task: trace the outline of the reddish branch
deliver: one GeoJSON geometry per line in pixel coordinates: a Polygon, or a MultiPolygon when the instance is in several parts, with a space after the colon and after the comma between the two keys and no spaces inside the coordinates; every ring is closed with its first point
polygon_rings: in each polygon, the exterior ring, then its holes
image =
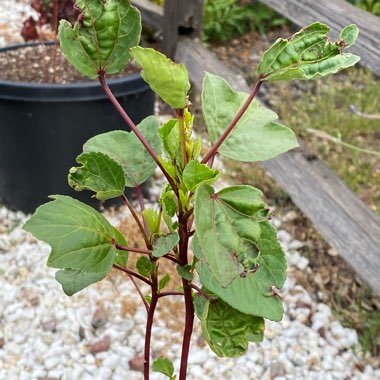
{"type": "Polygon", "coordinates": [[[249,96],[239,111],[226,129],[206,155],[205,155],[200,163],[212,165],[212,161],[222,143],[226,140],[238,122],[246,111],[253,100],[256,96],[260,88],[263,83],[263,77],[260,76],[249,96]]]}

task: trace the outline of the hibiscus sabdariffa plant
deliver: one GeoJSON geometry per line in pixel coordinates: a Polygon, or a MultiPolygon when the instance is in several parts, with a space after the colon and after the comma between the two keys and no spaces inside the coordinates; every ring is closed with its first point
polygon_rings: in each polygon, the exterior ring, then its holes
{"type": "MultiPolygon", "coordinates": [[[[250,342],[259,342],[263,339],[264,319],[281,321],[284,307],[277,292],[283,285],[286,275],[286,262],[261,191],[249,185],[235,185],[216,192],[213,186],[221,172],[212,168],[216,153],[235,160],[249,162],[268,160],[299,145],[292,130],[278,123],[276,114],[259,103],[255,98],[262,85],[275,80],[314,79],[335,73],[358,62],[359,57],[342,51],[355,42],[359,30],[353,24],[343,29],[337,42],[330,42],[327,37],[329,27],[320,23],[311,24],[287,39],[279,39],[264,54],[257,70],[258,78],[251,94],[235,92],[225,80],[210,73],[205,73],[202,94],[202,109],[212,148],[201,158],[201,141],[192,137],[193,120],[188,94],[190,87],[188,73],[184,65],[175,63],[154,49],[138,47],[141,30],[140,13],[126,0],[77,0],[76,5],[82,11],[74,26],[65,20],[60,22],[59,37],[64,56],[82,73],[92,79],[98,78],[105,92],[131,131],[115,131],[95,136],[85,143],[82,154],[77,157],[78,166],[71,169],[68,178],[69,184],[76,190],[90,190],[99,201],[121,197],[129,209],[145,241],[145,247],[133,248],[128,246],[128,236],[124,236],[96,210],[68,196],[52,195],[52,201],[39,207],[23,228],[52,247],[47,266],[59,269],[55,277],[69,296],[106,277],[113,268],[124,272],[131,279],[147,310],[144,362],[144,378],[149,379],[151,333],[155,310],[160,298],[168,296],[183,296],[185,304],[183,341],[179,379],[185,379],[194,315],[200,319],[204,338],[216,355],[235,357],[242,355],[250,342]],[[136,126],[119,104],[107,85],[106,75],[121,72],[132,58],[142,69],[142,76],[162,100],[172,107],[174,117],[162,126],[155,116],[150,116],[136,126]],[[167,181],[156,209],[146,208],[140,196],[141,210],[136,210],[124,193],[126,186],[138,189],[158,166],[167,181]],[[176,291],[164,291],[170,279],[168,274],[158,277],[158,266],[161,260],[169,260],[176,268],[184,286],[176,291]],[[139,255],[135,269],[127,266],[128,254],[139,255]],[[139,285],[140,281],[150,286],[151,294],[143,294],[139,285]],[[201,284],[193,283],[196,271],[201,284]],[[194,255],[189,255],[190,239],[194,255]]],[[[164,373],[171,379],[176,379],[172,363],[166,358],[157,358],[152,365],[152,369],[164,373]]]]}

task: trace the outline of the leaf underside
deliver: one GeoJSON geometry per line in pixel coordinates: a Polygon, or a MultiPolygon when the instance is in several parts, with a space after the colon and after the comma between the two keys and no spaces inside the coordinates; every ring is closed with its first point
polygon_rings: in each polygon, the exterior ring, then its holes
{"type": "MultiPolygon", "coordinates": [[[[119,131],[113,131],[98,135],[92,138],[85,143],[83,148],[84,152],[100,152],[108,156],[114,160],[123,168],[125,177],[125,186],[130,187],[135,187],[146,181],[156,168],[156,163],[150,155],[137,137],[133,132],[119,131]]],[[[162,144],[157,132],[160,125],[159,121],[153,116],[149,116],[137,125],[138,128],[156,152],[158,155],[162,150],[162,144]]]]}
{"type": "Polygon", "coordinates": [[[336,73],[339,71],[354,65],[360,60],[360,57],[349,53],[342,53],[343,49],[351,46],[355,43],[358,33],[358,28],[355,24],[350,25],[343,29],[340,36],[340,40],[333,42],[329,41],[327,35],[330,29],[327,25],[317,22],[305,27],[288,39],[278,39],[264,54],[257,71],[261,78],[266,81],[304,79],[314,79],[336,73]]]}
{"type": "Polygon", "coordinates": [[[190,88],[189,76],[186,67],[182,64],[175,63],[161,53],[155,50],[150,48],[135,47],[131,49],[131,53],[137,63],[141,66],[143,70],[141,74],[144,80],[149,84],[153,91],[157,93],[168,105],[175,109],[184,109],[187,105],[187,95],[190,88]]]}
{"type": "MultiPolygon", "coordinates": [[[[292,130],[276,122],[277,116],[274,112],[264,107],[258,101],[254,100],[245,113],[238,122],[234,129],[218,150],[219,153],[226,157],[239,161],[247,162],[264,161],[275,157],[291,149],[298,147],[298,143],[295,135],[292,130]]],[[[244,93],[234,91],[224,79],[212,74],[206,73],[203,83],[202,100],[202,106],[203,114],[208,132],[212,143],[214,144],[231,122],[246,100],[248,95],[244,93]]]]}
{"type": "Polygon", "coordinates": [[[110,271],[116,254],[116,249],[113,242],[116,238],[115,230],[101,214],[91,207],[79,201],[67,196],[59,195],[51,196],[53,201],[43,205],[38,208],[35,213],[26,223],[23,228],[27,231],[31,233],[37,238],[45,242],[51,246],[51,251],[48,261],[48,267],[67,269],[74,269],[87,273],[106,273],[110,271]]]}
{"type": "Polygon", "coordinates": [[[76,0],[76,5],[82,12],[82,22],[76,22],[73,27],[67,20],[61,20],[59,27],[59,37],[61,49],[66,58],[77,70],[91,79],[95,79],[98,75],[99,70],[103,70],[108,74],[112,74],[122,72],[127,64],[132,58],[128,48],[138,45],[141,33],[141,19],[139,11],[131,5],[129,1],[121,0],[109,0],[105,1],[93,0],[76,0]]]}

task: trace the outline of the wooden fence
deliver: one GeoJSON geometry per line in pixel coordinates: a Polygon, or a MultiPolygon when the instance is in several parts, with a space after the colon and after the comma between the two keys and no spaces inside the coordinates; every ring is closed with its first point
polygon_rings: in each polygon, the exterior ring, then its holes
{"type": "MultiPolygon", "coordinates": [[[[370,285],[376,294],[380,295],[380,217],[374,213],[333,173],[318,159],[310,159],[303,149],[297,149],[261,164],[284,189],[296,204],[312,222],[327,242],[345,259],[364,281],[370,285]]],[[[165,51],[177,61],[185,64],[188,68],[191,80],[196,87],[201,88],[204,71],[223,76],[236,90],[248,92],[249,88],[242,75],[228,68],[211,52],[203,47],[199,40],[201,21],[202,0],[165,0],[165,10],[145,0],[135,0],[135,4],[140,10],[146,23],[163,32],[165,51]]],[[[361,30],[360,37],[357,42],[356,53],[362,56],[362,63],[380,76],[380,19],[356,8],[342,0],[317,0],[262,0],[267,4],[301,26],[318,20],[329,24],[335,32],[342,29],[345,25],[356,22],[361,30]]]]}

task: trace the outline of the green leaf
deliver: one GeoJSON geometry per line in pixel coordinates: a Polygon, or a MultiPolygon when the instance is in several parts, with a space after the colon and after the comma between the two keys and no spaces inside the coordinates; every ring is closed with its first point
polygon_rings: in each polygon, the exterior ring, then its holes
{"type": "Polygon", "coordinates": [[[153,251],[152,253],[154,257],[161,257],[172,250],[178,243],[179,241],[179,237],[178,233],[174,232],[169,234],[165,236],[159,236],[153,243],[153,251]]]}
{"type": "Polygon", "coordinates": [[[96,193],[95,197],[100,200],[105,200],[117,197],[124,193],[125,183],[124,173],[122,167],[115,161],[113,159],[102,153],[96,152],[91,152],[87,153],[83,153],[77,157],[76,161],[83,166],[79,167],[74,167],[70,169],[68,179],[69,185],[76,191],[88,190],[93,191],[96,193]]]}
{"type": "Polygon", "coordinates": [[[160,216],[159,212],[150,208],[146,208],[142,213],[144,219],[148,225],[151,234],[155,234],[159,232],[160,226],[160,216]]]}
{"type": "Polygon", "coordinates": [[[202,258],[207,262],[214,278],[223,287],[228,286],[235,278],[240,276],[243,272],[255,269],[258,252],[257,246],[261,233],[259,222],[264,219],[266,213],[265,205],[262,199],[262,194],[259,190],[247,185],[228,188],[221,192],[215,194],[213,188],[207,184],[201,184],[195,193],[194,206],[196,229],[196,234],[202,258]]]}
{"type": "MultiPolygon", "coordinates": [[[[107,155],[118,163],[123,168],[125,177],[125,185],[129,187],[136,187],[145,181],[154,171],[156,167],[156,163],[133,132],[119,131],[113,131],[98,135],[88,140],[82,149],[86,152],[100,152],[107,155]]],[[[160,124],[157,118],[150,116],[145,119],[137,126],[158,155],[162,150],[162,144],[157,132],[160,124]]]]}
{"type": "Polygon", "coordinates": [[[170,280],[170,276],[167,274],[165,274],[160,280],[158,284],[158,290],[161,291],[163,289],[169,284],[170,280]]]}
{"type": "Polygon", "coordinates": [[[172,219],[176,213],[177,209],[177,202],[176,197],[174,192],[169,185],[163,190],[160,202],[162,209],[162,213],[163,219],[165,222],[170,232],[174,232],[173,223],[172,219]]]}
{"type": "MultiPolygon", "coordinates": [[[[306,79],[314,79],[332,74],[356,64],[361,58],[354,55],[340,52],[344,47],[339,41],[330,43],[327,36],[330,29],[327,25],[317,22],[302,29],[297,33],[288,39],[279,39],[273,44],[271,48],[264,53],[261,63],[258,67],[257,72],[264,80],[283,80],[306,79]]],[[[356,25],[350,25],[342,30],[340,37],[348,47],[355,43],[356,38],[358,34],[358,29],[356,25]]]]}
{"type": "Polygon", "coordinates": [[[74,269],[66,269],[62,270],[59,270],[55,275],[56,280],[62,285],[63,290],[66,295],[71,296],[92,284],[100,281],[104,279],[108,272],[92,273],[88,273],[84,272],[74,269]]]}
{"type": "Polygon", "coordinates": [[[174,376],[173,378],[174,371],[174,367],[171,361],[170,361],[166,358],[162,357],[153,361],[152,365],[152,369],[154,372],[158,372],[163,374],[174,380],[175,378],[174,376]]]}
{"type": "MultiPolygon", "coordinates": [[[[115,263],[121,266],[125,267],[128,261],[129,255],[130,254],[126,251],[117,249],[116,251],[116,255],[114,260],[114,264],[115,263]]],[[[116,242],[121,245],[126,246],[128,245],[126,240],[124,236],[119,230],[114,227],[113,228],[116,242]]]]}
{"type": "Polygon", "coordinates": [[[153,263],[146,257],[145,256],[141,256],[137,261],[136,263],[136,267],[138,271],[141,275],[145,277],[149,277],[153,269],[153,263]]]}
{"type": "Polygon", "coordinates": [[[76,22],[73,27],[67,20],[61,20],[59,27],[59,38],[62,52],[66,58],[78,71],[94,80],[98,75],[99,70],[104,70],[107,74],[111,74],[123,71],[126,65],[132,58],[128,48],[138,45],[141,33],[141,19],[139,11],[131,5],[129,1],[113,0],[102,1],[96,0],[76,0],[76,5],[81,11],[83,22],[76,22]]]}
{"type": "Polygon", "coordinates": [[[214,299],[205,303],[203,307],[203,311],[201,317],[201,324],[203,336],[213,351],[220,357],[238,357],[242,355],[246,352],[250,341],[254,341],[259,342],[263,340],[264,326],[264,322],[263,318],[245,314],[238,311],[219,299],[217,300],[214,299]]]}
{"type": "Polygon", "coordinates": [[[214,277],[211,267],[206,261],[198,241],[197,237],[193,238],[192,245],[193,251],[199,260],[196,266],[202,285],[215,294],[232,307],[245,314],[263,317],[271,320],[278,321],[282,319],[283,309],[281,300],[272,287],[279,289],[283,286],[286,276],[286,263],[285,256],[279,243],[276,237],[276,232],[269,222],[260,222],[262,232],[261,237],[257,244],[260,250],[259,256],[256,259],[258,270],[247,273],[244,277],[236,277],[228,287],[221,287],[214,277]]]}
{"type": "Polygon", "coordinates": [[[183,181],[189,191],[194,192],[200,183],[205,182],[211,185],[211,184],[215,183],[218,178],[220,174],[220,170],[214,170],[210,169],[207,165],[202,164],[198,161],[192,159],[186,166],[183,172],[183,181]]]}
{"type": "Polygon", "coordinates": [[[39,207],[34,214],[26,223],[23,228],[34,235],[34,236],[50,245],[52,249],[48,261],[48,266],[55,268],[64,268],[77,269],[86,273],[105,273],[110,271],[116,254],[116,249],[113,242],[116,236],[113,228],[101,214],[91,207],[79,201],[67,196],[59,195],[55,195],[50,197],[55,200],[39,207]]]}
{"type": "Polygon", "coordinates": [[[176,64],[160,52],[150,48],[144,48],[135,46],[130,50],[132,55],[136,61],[143,69],[142,74],[143,79],[149,84],[153,91],[157,93],[165,102],[175,109],[184,109],[187,105],[187,95],[190,88],[189,76],[186,67],[182,64],[176,64]]]}
{"type": "Polygon", "coordinates": [[[192,266],[188,264],[182,267],[179,265],[176,266],[176,269],[179,275],[183,278],[189,281],[192,281],[194,276],[193,273],[191,273],[192,266]]]}
{"type": "MultiPolygon", "coordinates": [[[[297,140],[292,130],[274,121],[279,117],[274,112],[264,107],[258,101],[254,100],[239,121],[234,129],[218,150],[222,155],[235,160],[247,162],[261,161],[268,160],[298,146],[297,140]]],[[[212,74],[206,73],[203,83],[202,100],[202,106],[204,118],[211,141],[214,144],[228,126],[247,99],[248,95],[244,93],[234,91],[224,79],[212,74]]]]}
{"type": "Polygon", "coordinates": [[[356,24],[351,24],[347,26],[341,31],[339,38],[343,41],[344,41],[344,48],[348,48],[355,44],[356,41],[359,34],[359,29],[356,24]]]}
{"type": "Polygon", "coordinates": [[[158,131],[163,143],[164,148],[169,157],[173,160],[177,158],[177,154],[180,146],[179,125],[177,119],[171,119],[160,127],[159,131],[158,131]]]}

